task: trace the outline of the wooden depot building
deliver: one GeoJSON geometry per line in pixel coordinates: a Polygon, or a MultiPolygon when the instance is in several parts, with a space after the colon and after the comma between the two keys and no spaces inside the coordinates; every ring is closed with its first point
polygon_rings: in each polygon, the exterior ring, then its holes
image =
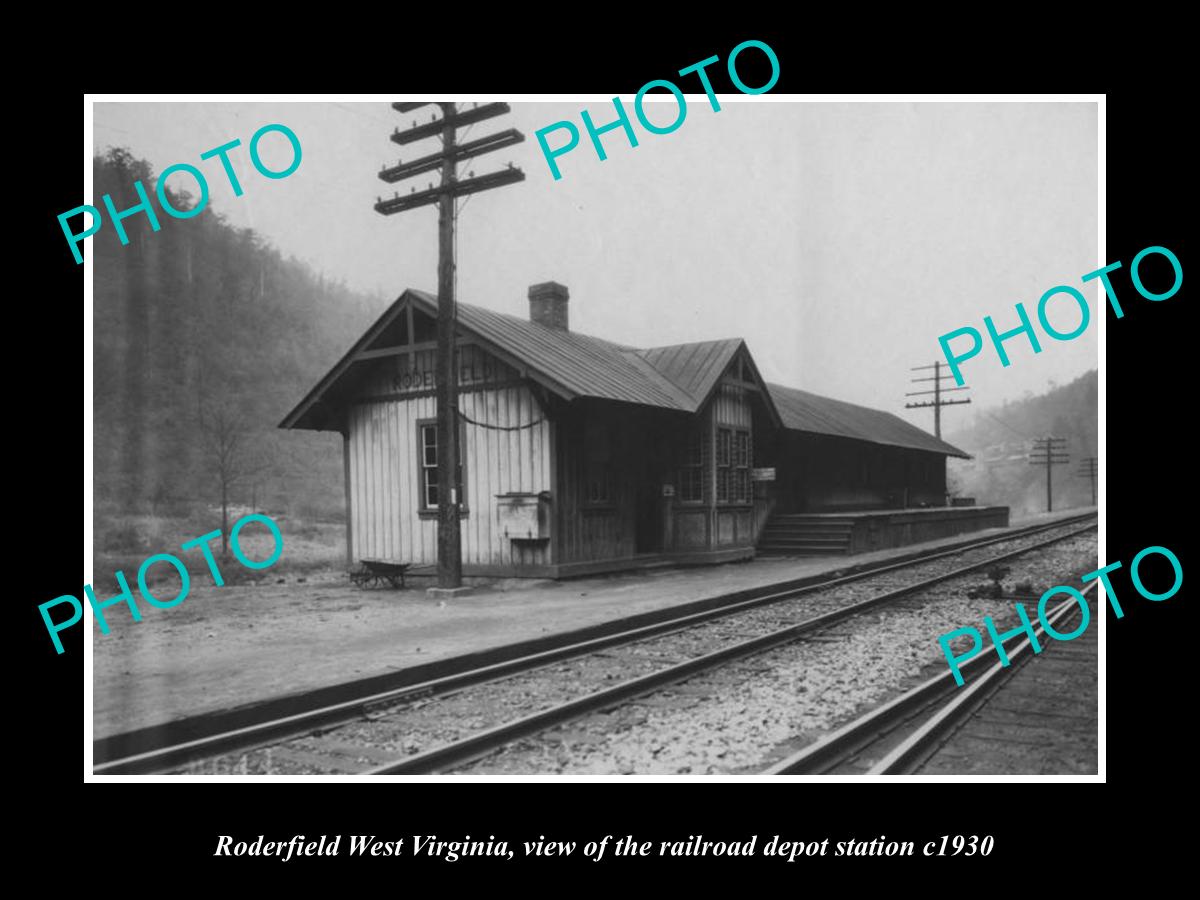
{"type": "MultiPolygon", "coordinates": [[[[719,562],[750,557],[759,549],[798,552],[853,552],[1007,523],[1007,507],[946,507],[946,457],[967,454],[891,414],[764,382],[744,341],[738,338],[637,350],[568,329],[568,289],[551,281],[529,288],[529,321],[468,304],[458,304],[458,400],[461,431],[461,520],[464,575],[559,577],[630,568],[658,561],[719,562]]],[[[437,468],[434,370],[436,297],[407,289],[283,421],[280,427],[339,431],[344,446],[348,562],[366,558],[436,565],[437,468]]]]}

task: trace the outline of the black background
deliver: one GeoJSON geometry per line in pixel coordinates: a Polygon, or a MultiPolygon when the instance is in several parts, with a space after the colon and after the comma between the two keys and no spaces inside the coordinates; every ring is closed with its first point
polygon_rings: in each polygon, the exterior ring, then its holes
{"type": "MultiPolygon", "coordinates": [[[[120,876],[124,867],[164,865],[195,880],[236,884],[245,877],[345,878],[374,872],[405,891],[410,873],[476,875],[495,885],[507,871],[548,876],[547,888],[570,889],[556,873],[638,878],[651,867],[667,878],[780,874],[803,891],[805,870],[912,885],[904,876],[919,875],[935,889],[970,891],[1001,878],[1035,889],[1020,873],[1078,871],[1077,866],[1151,849],[1157,859],[1171,856],[1172,824],[1161,812],[1186,785],[1188,739],[1177,723],[1189,689],[1185,588],[1167,602],[1152,603],[1135,596],[1126,572],[1131,557],[1148,544],[1170,547],[1190,572],[1182,515],[1188,501],[1191,404],[1186,289],[1160,304],[1143,300],[1130,286],[1128,264],[1144,246],[1166,245],[1189,270],[1183,230],[1185,142],[1177,135],[1185,100],[1164,87],[1120,89],[1121,74],[1084,71],[1082,46],[1051,70],[1017,59],[1046,59],[1027,46],[988,65],[969,47],[900,48],[894,65],[865,67],[859,51],[813,56],[823,37],[804,29],[726,26],[668,38],[633,26],[604,30],[604,16],[589,45],[578,31],[515,45],[507,38],[476,37],[448,63],[423,31],[381,49],[348,40],[328,58],[355,64],[324,65],[316,47],[268,48],[252,66],[227,67],[189,82],[152,66],[125,71],[87,85],[98,91],[429,91],[598,92],[629,97],[643,84],[754,37],[772,45],[783,72],[772,92],[1107,90],[1107,256],[1101,263],[1123,261],[1113,279],[1127,315],[1119,321],[1107,312],[1107,451],[1100,465],[1107,484],[1108,561],[1126,562],[1113,579],[1127,616],[1107,616],[1107,784],[1018,783],[890,784],[741,783],[509,784],[452,783],[292,784],[83,784],[82,627],[63,634],[67,653],[55,656],[36,604],[81,589],[68,527],[80,495],[78,434],[71,425],[81,391],[66,324],[80,304],[82,275],[64,242],[55,215],[80,204],[82,93],[63,88],[23,101],[39,177],[15,180],[28,194],[14,218],[33,238],[10,237],[10,264],[32,275],[10,301],[9,432],[12,598],[26,655],[23,666],[9,668],[9,697],[21,704],[8,736],[32,795],[21,820],[38,847],[58,863],[105,858],[105,877],[120,876]],[[997,848],[988,859],[770,859],[604,860],[527,861],[386,859],[279,860],[211,858],[218,833],[249,840],[264,832],[271,840],[298,834],[378,834],[382,840],[432,833],[444,838],[587,840],[632,834],[640,840],[738,840],[874,838],[926,841],[947,834],[994,834],[997,848]],[[912,60],[923,58],[925,77],[914,77],[912,60]],[[289,78],[261,77],[285,65],[289,78]]],[[[738,60],[746,84],[763,84],[751,51],[738,60]]],[[[732,92],[721,64],[709,69],[717,93],[732,92]]]]}

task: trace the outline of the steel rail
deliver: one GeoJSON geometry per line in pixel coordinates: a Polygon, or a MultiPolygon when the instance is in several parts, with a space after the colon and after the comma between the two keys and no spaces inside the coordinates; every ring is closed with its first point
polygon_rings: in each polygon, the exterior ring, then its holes
{"type": "MultiPolygon", "coordinates": [[[[528,671],[548,664],[683,629],[759,607],[899,571],[1007,541],[1017,540],[1096,517],[1094,512],[1034,525],[978,541],[969,541],[904,560],[805,585],[774,591],[770,585],[757,589],[769,592],[719,605],[712,608],[568,644],[381,692],[377,691],[284,716],[270,717],[250,724],[183,741],[170,741],[170,733],[185,730],[191,721],[204,715],[168,722],[160,728],[167,738],[159,745],[143,751],[94,761],[93,772],[97,775],[157,772],[194,760],[236,751],[247,751],[356,720],[376,708],[447,693],[528,671]]],[[[94,746],[109,743],[120,744],[125,735],[116,735],[94,741],[94,746]]],[[[1093,524],[1054,539],[1061,540],[1097,526],[1093,524]]],[[[729,593],[731,597],[745,596],[745,590],[729,593]]]]}
{"type": "MultiPolygon", "coordinates": [[[[870,775],[912,774],[940,750],[948,738],[960,728],[1012,678],[1016,671],[1034,656],[1030,637],[1025,637],[1009,652],[1010,666],[997,662],[965,691],[957,695],[904,741],[868,771],[870,775]],[[1012,665],[1020,659],[1020,665],[1012,665]]],[[[1072,598],[1059,605],[1047,620],[1052,627],[1067,618],[1079,604],[1072,598]]],[[[1047,637],[1044,627],[1039,623],[1035,628],[1036,638],[1047,637]]]]}
{"type": "MultiPolygon", "coordinates": [[[[1017,641],[1016,637],[1004,644],[1011,666],[989,662],[989,655],[981,653],[959,667],[964,678],[985,672],[964,690],[957,686],[952,671],[948,669],[850,722],[770,767],[763,774],[778,775],[823,774],[849,761],[872,745],[934,709],[934,714],[921,722],[910,735],[869,770],[869,775],[904,774],[915,770],[939,749],[942,737],[958,727],[991,697],[1020,665],[1012,666],[1013,662],[1023,663],[1031,645],[1027,637],[1017,641]]],[[[1062,620],[1078,605],[1074,599],[1068,599],[1054,608],[1049,618],[1051,626],[1062,620]]],[[[1040,622],[1035,628],[1039,638],[1045,634],[1040,622]]],[[[1096,586],[1094,582],[1081,592],[1085,594],[1096,586]]]]}
{"type": "Polygon", "coordinates": [[[723,648],[560,704],[416,754],[363,771],[363,775],[428,774],[465,764],[490,754],[511,741],[535,734],[550,727],[649,693],[727,663],[793,642],[812,632],[913,594],[940,583],[1067,539],[1095,527],[1088,526],[914,583],[723,648]]]}

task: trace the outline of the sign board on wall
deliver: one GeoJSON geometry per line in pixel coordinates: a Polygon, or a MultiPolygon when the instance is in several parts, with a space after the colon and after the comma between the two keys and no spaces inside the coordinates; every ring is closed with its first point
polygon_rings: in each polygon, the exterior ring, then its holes
{"type": "Polygon", "coordinates": [[[511,540],[544,540],[549,538],[549,512],[546,506],[548,498],[535,493],[518,493],[497,495],[497,508],[500,527],[505,537],[511,540]]]}
{"type": "MultiPolygon", "coordinates": [[[[392,390],[399,393],[430,391],[436,389],[435,354],[430,351],[400,357],[398,368],[391,381],[392,390]]],[[[492,383],[511,376],[510,369],[475,347],[464,347],[460,352],[457,381],[460,387],[492,383]]]]}

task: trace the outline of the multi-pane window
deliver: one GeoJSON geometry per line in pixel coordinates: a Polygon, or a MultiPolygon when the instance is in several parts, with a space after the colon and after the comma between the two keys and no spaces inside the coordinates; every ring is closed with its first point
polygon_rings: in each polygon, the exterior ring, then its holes
{"type": "MultiPolygon", "coordinates": [[[[436,422],[418,424],[419,439],[420,463],[419,470],[421,509],[432,510],[438,508],[439,496],[437,449],[437,426],[436,422]]],[[[463,436],[461,432],[457,447],[459,456],[458,477],[458,502],[461,508],[466,508],[466,496],[462,485],[461,458],[463,450],[463,436]]]]}
{"type": "Polygon", "coordinates": [[[717,502],[749,503],[751,499],[750,476],[750,436],[748,431],[723,428],[718,428],[716,446],[717,502]]]}
{"type": "Polygon", "coordinates": [[[436,424],[420,426],[422,455],[421,462],[421,478],[422,506],[426,508],[436,508],[438,504],[437,429],[436,424]]]}
{"type": "Polygon", "coordinates": [[[732,444],[732,432],[728,429],[718,427],[716,435],[716,473],[717,479],[716,496],[717,502],[728,502],[730,492],[732,444]]]}
{"type": "Polygon", "coordinates": [[[751,489],[750,472],[751,456],[749,431],[735,431],[734,474],[734,494],[733,501],[741,503],[751,503],[751,489]]]}
{"type": "Polygon", "coordinates": [[[704,498],[705,444],[703,429],[695,428],[690,432],[682,466],[679,468],[678,483],[678,499],[683,502],[702,502],[704,498]]]}

